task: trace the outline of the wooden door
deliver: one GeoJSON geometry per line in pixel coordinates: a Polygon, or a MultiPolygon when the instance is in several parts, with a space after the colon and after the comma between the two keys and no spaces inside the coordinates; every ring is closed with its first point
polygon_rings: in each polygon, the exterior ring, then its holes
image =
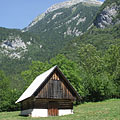
{"type": "Polygon", "coordinates": [[[58,106],[57,108],[58,104],[57,102],[49,102],[48,109],[48,116],[58,116],[58,106]]]}

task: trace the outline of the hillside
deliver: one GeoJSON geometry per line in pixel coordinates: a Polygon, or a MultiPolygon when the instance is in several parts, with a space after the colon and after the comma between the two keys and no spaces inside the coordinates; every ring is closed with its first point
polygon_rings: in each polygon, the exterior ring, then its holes
{"type": "Polygon", "coordinates": [[[103,5],[102,5],[95,18],[92,26],[86,33],[81,36],[80,36],[69,42],[68,46],[67,44],[66,46],[62,52],[64,52],[64,53],[67,57],[72,59],[73,58],[77,60],[78,58],[78,51],[82,44],[90,44],[96,47],[96,49],[101,51],[103,52],[107,49],[108,49],[111,44],[120,46],[120,26],[119,21],[120,21],[119,17],[120,15],[119,11],[120,7],[120,0],[106,0],[103,5]],[[70,50],[72,51],[69,51],[70,50]]]}
{"type": "Polygon", "coordinates": [[[53,57],[60,52],[60,51],[69,41],[77,36],[81,35],[85,32],[87,31],[93,20],[93,19],[97,12],[102,2],[101,2],[94,0],[71,0],[69,1],[57,4],[52,6],[46,10],[46,12],[39,16],[27,27],[23,30],[15,29],[0,28],[0,70],[3,70],[10,77],[14,84],[14,80],[17,81],[16,84],[19,83],[20,77],[21,72],[27,69],[32,60],[48,61],[53,57]]]}
{"type": "MultiPolygon", "coordinates": [[[[57,54],[61,52],[70,59],[78,63],[81,61],[79,57],[79,50],[83,44],[90,44],[94,46],[98,51],[103,52],[108,49],[111,44],[119,46],[120,42],[120,30],[119,17],[120,13],[119,12],[120,0],[106,0],[104,4],[100,8],[101,2],[94,0],[90,1],[80,0],[73,0],[70,2],[64,2],[60,4],[54,5],[47,10],[44,14],[37,17],[28,27],[23,30],[15,30],[3,28],[0,28],[0,69],[4,71],[8,77],[9,75],[12,82],[12,86],[17,86],[17,83],[21,84],[21,72],[27,69],[33,59],[34,61],[38,60],[43,61],[49,60],[57,54]],[[70,26],[72,29],[76,28],[82,31],[83,35],[76,37],[76,33],[74,34],[70,31],[66,31],[70,26]],[[56,25],[60,24],[64,24],[60,28],[56,30],[56,25]],[[108,23],[109,19],[111,22],[107,25],[104,23],[108,23]],[[44,33],[42,32],[46,29],[49,30],[44,33]],[[64,35],[65,32],[71,34],[67,35],[64,35]],[[96,10],[100,7],[99,11],[96,10]]],[[[119,58],[119,54],[118,56],[117,58],[119,58]]]]}
{"type": "Polygon", "coordinates": [[[97,12],[99,8],[102,3],[98,1],[94,0],[72,0],[65,2],[54,5],[49,8],[48,9],[46,12],[39,16],[34,20],[32,21],[30,25],[23,30],[23,32],[26,32],[33,33],[40,36],[42,44],[42,48],[40,49],[43,49],[40,59],[41,61],[44,57],[47,60],[59,53],[60,50],[72,39],[83,34],[83,33],[87,31],[93,20],[93,19],[97,12]]]}
{"type": "MultiPolygon", "coordinates": [[[[120,5],[120,0],[106,0],[104,4],[100,8],[97,12],[98,7],[99,8],[98,4],[101,4],[95,0],[76,0],[75,4],[73,1],[69,2],[64,2],[60,4],[54,5],[48,9],[46,13],[41,16],[38,16],[28,27],[23,30],[13,30],[4,28],[0,28],[0,82],[0,111],[10,111],[19,110],[20,106],[15,105],[15,102],[21,94],[39,74],[45,71],[54,65],[58,65],[63,72],[66,77],[77,91],[80,95],[82,97],[82,101],[86,102],[91,101],[95,101],[95,102],[113,98],[120,98],[120,25],[119,21],[120,11],[119,13],[120,5]],[[77,36],[73,28],[77,28],[85,31],[81,35],[77,36]],[[64,24],[60,28],[56,30],[55,26],[56,26],[55,22],[61,23],[64,22],[64,24]],[[43,34],[44,27],[48,29],[48,31],[44,31],[45,34],[43,34]],[[96,15],[91,17],[91,13],[93,13],[96,15]],[[84,22],[80,15],[84,16],[84,22]],[[69,27],[69,24],[72,29],[70,29],[66,32],[69,27]],[[89,23],[85,22],[90,19],[89,23]],[[77,24],[80,19],[79,26],[77,24]],[[85,10],[90,10],[86,13],[85,10]],[[65,33],[69,33],[68,35],[63,34],[65,33]],[[83,10],[83,13],[79,13],[83,10]],[[67,14],[70,12],[72,14],[67,14]],[[87,19],[86,15],[89,17],[87,19]],[[90,15],[86,14],[90,13],[90,15]],[[62,55],[58,53],[64,54],[62,55]]],[[[93,119],[89,116],[88,114],[88,118],[93,119]]],[[[107,117],[109,118],[109,114],[107,117]]]]}
{"type": "Polygon", "coordinates": [[[40,61],[48,60],[54,56],[59,53],[60,49],[61,49],[72,39],[77,36],[79,36],[83,34],[88,28],[91,24],[96,13],[102,2],[101,2],[94,0],[87,0],[89,1],[83,0],[72,0],[66,2],[60,3],[52,6],[44,13],[39,16],[27,27],[23,30],[22,31],[3,28],[0,28],[0,48],[2,52],[0,52],[0,55],[7,55],[9,58],[14,59],[22,59],[26,57],[27,56],[32,60],[42,60],[40,61]]]}
{"type": "MultiPolygon", "coordinates": [[[[0,70],[6,71],[5,72],[11,79],[11,80],[15,86],[17,85],[17,81],[19,81],[20,77],[20,75],[21,71],[26,69],[27,67],[31,62],[31,57],[31,55],[33,59],[32,60],[34,60],[34,56],[36,52],[36,51],[40,51],[40,45],[36,42],[41,40],[40,39],[40,38],[34,35],[27,33],[23,33],[19,30],[13,29],[0,28],[0,70]],[[36,50],[32,50],[30,49],[34,49],[35,46],[36,50]],[[16,82],[16,84],[14,84],[14,79],[16,82]]],[[[36,59],[37,61],[37,57],[36,55],[36,59]]]]}
{"type": "Polygon", "coordinates": [[[74,114],[72,115],[68,115],[59,117],[55,117],[41,118],[37,118],[25,117],[19,116],[19,113],[21,112],[1,112],[0,115],[0,120],[27,120],[31,119],[32,120],[40,120],[38,119],[43,120],[69,120],[67,119],[72,120],[80,120],[78,119],[85,120],[98,120],[96,119],[101,120],[119,120],[120,118],[120,107],[119,109],[120,103],[120,99],[110,99],[112,100],[102,101],[104,102],[90,103],[86,103],[76,106],[74,106],[74,114]]]}
{"type": "Polygon", "coordinates": [[[104,4],[102,5],[95,18],[92,26],[86,33],[81,36],[80,36],[73,40],[72,39],[61,52],[62,53],[69,59],[73,60],[74,61],[78,64],[78,66],[81,71],[80,75],[84,81],[85,91],[88,95],[88,99],[93,99],[93,95],[94,96],[99,99],[98,94],[100,94],[105,97],[110,93],[110,91],[113,93],[111,90],[115,89],[113,88],[109,89],[109,92],[109,93],[102,94],[102,89],[103,91],[105,90],[105,86],[109,86],[109,85],[113,87],[116,86],[116,92],[113,96],[113,97],[117,96],[120,97],[120,47],[120,25],[118,21],[120,21],[119,17],[118,16],[120,15],[119,11],[120,7],[120,0],[116,1],[112,1],[106,0],[104,4]],[[113,11],[116,15],[111,17],[113,11]],[[103,83],[106,82],[108,83],[104,86],[102,83],[103,83]],[[107,24],[109,20],[112,21],[108,24],[107,24]],[[99,83],[102,85],[100,88],[99,83]],[[101,89],[100,91],[97,89],[101,89]],[[107,12],[104,11],[107,10],[107,12]],[[96,86],[98,87],[93,87],[96,86]]]}
{"type": "Polygon", "coordinates": [[[119,31],[120,25],[116,25],[113,27],[103,29],[97,28],[95,26],[83,35],[73,40],[67,45],[66,46],[62,51],[61,53],[63,53],[69,58],[76,61],[78,58],[78,52],[80,47],[84,44],[90,44],[96,47],[96,49],[101,51],[103,52],[109,48],[111,44],[119,46],[120,44],[120,29],[119,31]]]}

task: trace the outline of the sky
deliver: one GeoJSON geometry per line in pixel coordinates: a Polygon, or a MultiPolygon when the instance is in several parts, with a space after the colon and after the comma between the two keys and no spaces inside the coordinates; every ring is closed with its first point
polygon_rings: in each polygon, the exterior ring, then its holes
{"type": "MultiPolygon", "coordinates": [[[[22,29],[29,25],[30,23],[31,22],[39,15],[46,11],[47,9],[48,8],[54,4],[66,1],[68,0],[0,0],[0,27],[13,28],[22,29]]],[[[103,1],[105,0],[101,0],[99,1],[103,1]]]]}

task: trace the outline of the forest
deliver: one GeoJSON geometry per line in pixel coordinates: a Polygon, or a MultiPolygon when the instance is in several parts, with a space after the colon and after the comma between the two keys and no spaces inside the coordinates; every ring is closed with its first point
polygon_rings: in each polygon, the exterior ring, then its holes
{"type": "Polygon", "coordinates": [[[78,58],[77,62],[74,61],[69,59],[64,55],[63,54],[59,54],[48,61],[44,62],[38,61],[32,61],[32,62],[27,70],[21,72],[22,84],[21,88],[17,88],[11,87],[10,78],[3,72],[5,71],[0,71],[0,111],[15,111],[20,109],[20,106],[15,104],[15,102],[23,92],[37,76],[50,68],[55,65],[57,65],[74,87],[80,95],[82,98],[81,102],[86,102],[91,101],[93,102],[100,101],[112,98],[119,98],[120,96],[120,46],[114,45],[110,45],[108,49],[107,49],[103,52],[99,50],[97,50],[97,48],[91,44],[82,44],[80,48],[78,50],[77,58],[78,58]]]}

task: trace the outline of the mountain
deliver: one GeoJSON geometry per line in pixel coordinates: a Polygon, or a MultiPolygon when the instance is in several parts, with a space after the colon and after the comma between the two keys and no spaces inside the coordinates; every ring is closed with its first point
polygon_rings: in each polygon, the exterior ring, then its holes
{"type": "Polygon", "coordinates": [[[14,80],[17,83],[12,85],[18,85],[19,81],[23,79],[20,76],[21,71],[26,70],[31,62],[31,61],[36,60],[45,61],[50,59],[60,52],[61,48],[62,50],[67,43],[77,36],[79,36],[86,32],[88,30],[92,23],[93,19],[102,3],[96,0],[72,0],[70,1],[65,2],[57,4],[56,4],[47,9],[47,11],[36,18],[29,26],[22,30],[16,29],[14,29],[0,28],[0,69],[6,72],[6,74],[10,77],[14,84],[14,80]]]}
{"type": "Polygon", "coordinates": [[[39,16],[27,27],[21,31],[19,30],[14,30],[2,28],[0,28],[0,33],[1,37],[0,40],[0,44],[1,54],[6,55],[13,59],[20,59],[29,56],[28,59],[34,60],[43,60],[41,61],[47,60],[56,55],[69,41],[77,36],[81,35],[88,30],[91,25],[92,22],[95,15],[99,8],[102,3],[102,2],[95,0],[70,0],[72,1],[67,1],[62,3],[56,4],[47,9],[47,11],[39,16]]]}
{"type": "MultiPolygon", "coordinates": [[[[65,24],[67,26],[66,24],[69,24],[74,21],[76,22],[76,26],[78,26],[80,24],[80,22],[84,22],[84,20],[82,20],[84,18],[85,19],[84,17],[86,17],[86,16],[84,16],[86,13],[83,14],[83,10],[85,8],[85,6],[90,7],[92,6],[93,7],[93,6],[100,6],[102,4],[102,2],[96,0],[69,0],[70,1],[62,2],[62,3],[56,4],[47,9],[46,12],[37,17],[37,16],[35,20],[34,20],[29,24],[29,26],[25,28],[23,31],[24,33],[25,31],[33,31],[33,32],[39,32],[40,33],[40,32],[43,32],[45,30],[46,31],[46,29],[43,27],[44,25],[46,28],[47,26],[49,26],[50,23],[52,25],[54,24],[52,22],[54,22],[55,23],[55,27],[58,27],[58,23],[62,26],[59,26],[59,27],[63,27],[63,24],[65,24]],[[59,22],[58,22],[58,18],[59,18],[59,22]],[[44,24],[43,26],[41,24],[44,24]],[[80,13],[82,14],[80,15],[80,13]],[[35,28],[35,30],[33,30],[35,28]],[[46,24],[46,27],[45,24],[46,24]],[[81,4],[83,4],[81,5],[81,4]],[[82,7],[80,8],[80,7],[82,7]],[[42,30],[44,30],[42,31],[42,30]],[[78,21],[77,20],[78,20],[78,21]],[[44,22],[43,22],[44,21],[44,22]],[[77,21],[77,22],[76,21],[77,21]]],[[[89,11],[86,9],[86,12],[88,12],[89,15],[89,11]]],[[[93,16],[93,13],[91,13],[91,16],[93,16]]],[[[75,35],[75,33],[73,33],[75,35]]],[[[84,11],[85,12],[85,10],[84,11]]],[[[95,8],[94,9],[95,9],[95,8]]],[[[52,26],[53,27],[53,26],[52,26]]]]}
{"type": "Polygon", "coordinates": [[[105,100],[111,98],[120,98],[120,21],[120,0],[106,0],[100,8],[101,3],[94,0],[75,0],[74,2],[70,1],[58,4],[51,7],[44,13],[36,18],[29,26],[22,30],[12,29],[0,28],[0,68],[1,75],[2,81],[1,85],[3,94],[1,94],[3,104],[3,110],[14,108],[13,104],[16,97],[20,94],[21,88],[23,89],[30,83],[31,79],[35,77],[41,71],[45,70],[51,63],[60,65],[63,64],[61,68],[63,69],[66,75],[70,78],[72,83],[81,96],[83,96],[83,101],[94,101],[105,100]],[[13,90],[9,90],[8,86],[9,80],[12,88],[16,88],[13,90]],[[60,53],[64,54],[66,57],[62,55],[55,55],[60,53]],[[4,74],[5,73],[10,79],[7,79],[4,74]],[[55,56],[55,58],[50,59],[55,56]],[[43,61],[44,63],[39,62],[43,61]],[[24,79],[21,77],[24,76],[24,79]],[[35,62],[31,61],[35,60],[35,62]],[[11,99],[7,98],[11,97],[11,99]],[[4,87],[5,91],[3,89],[4,87]]]}
{"type": "Polygon", "coordinates": [[[110,47],[110,45],[115,45],[120,46],[120,13],[120,0],[106,0],[102,6],[101,5],[99,12],[98,10],[97,14],[94,19],[91,27],[86,33],[81,36],[78,37],[69,42],[62,51],[63,54],[63,51],[65,55],[69,58],[73,60],[78,61],[78,52],[80,47],[84,44],[91,44],[97,48],[95,49],[102,51],[104,54],[104,51],[110,47]]]}
{"type": "MultiPolygon", "coordinates": [[[[77,36],[79,36],[86,32],[89,27],[90,27],[94,17],[96,14],[99,8],[102,3],[96,0],[72,0],[70,1],[65,2],[57,4],[56,4],[47,9],[47,11],[36,18],[29,26],[22,30],[22,32],[26,32],[38,35],[40,37],[42,44],[42,49],[45,49],[42,52],[44,56],[47,60],[52,57],[59,53],[59,52],[69,41],[77,36]]],[[[39,60],[41,60],[44,58],[42,57],[43,58],[39,60]]]]}

